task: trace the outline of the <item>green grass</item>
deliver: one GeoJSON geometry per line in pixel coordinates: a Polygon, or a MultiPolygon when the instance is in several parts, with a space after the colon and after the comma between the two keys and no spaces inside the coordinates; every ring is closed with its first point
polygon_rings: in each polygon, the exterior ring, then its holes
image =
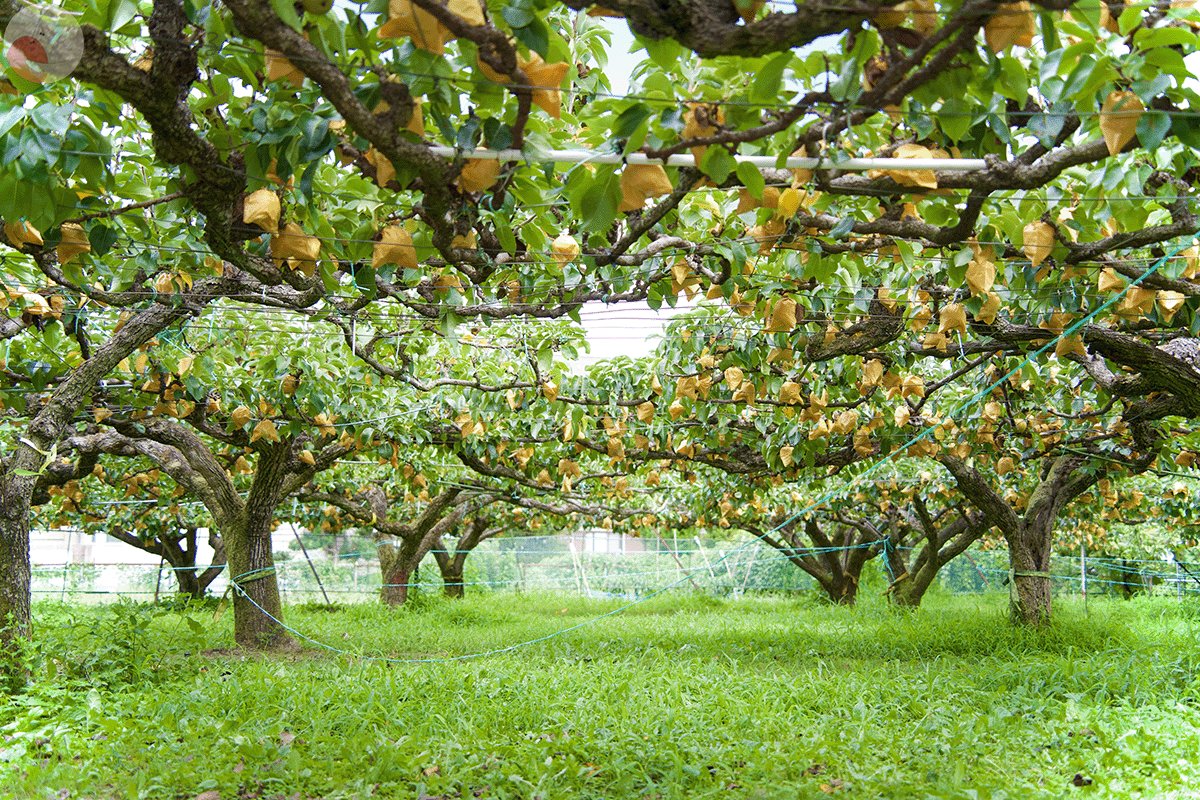
{"type": "MultiPolygon", "coordinates": [[[[25,798],[211,798],[291,797],[802,798],[1200,797],[1200,606],[1170,599],[1092,602],[1089,615],[1077,604],[1059,602],[1056,623],[1044,632],[1015,629],[1004,620],[1001,598],[935,597],[918,613],[896,612],[872,598],[858,609],[832,608],[804,599],[764,598],[724,601],[679,595],[661,597],[562,637],[503,655],[446,664],[396,665],[354,660],[313,650],[282,659],[224,651],[232,643],[228,615],[214,623],[212,608],[182,614],[137,607],[97,608],[45,605],[38,607],[39,640],[30,658],[39,682],[0,710],[0,796],[25,798]],[[1093,783],[1077,788],[1076,773],[1093,783]]],[[[288,609],[291,624],[342,649],[401,657],[436,657],[481,651],[541,636],[612,610],[616,605],[570,597],[494,595],[457,602],[428,600],[398,612],[370,606],[288,609]]]]}

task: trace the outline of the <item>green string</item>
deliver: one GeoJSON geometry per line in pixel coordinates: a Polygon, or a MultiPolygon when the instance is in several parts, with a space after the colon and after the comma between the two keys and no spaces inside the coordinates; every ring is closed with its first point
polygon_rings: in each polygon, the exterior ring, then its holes
{"type": "Polygon", "coordinates": [[[234,577],[230,578],[230,583],[235,585],[248,583],[260,580],[276,573],[275,565],[251,570],[234,577]]]}

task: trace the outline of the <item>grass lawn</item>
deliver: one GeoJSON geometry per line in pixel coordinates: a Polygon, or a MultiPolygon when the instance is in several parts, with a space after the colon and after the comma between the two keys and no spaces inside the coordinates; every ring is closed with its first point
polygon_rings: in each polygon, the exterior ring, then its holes
{"type": "MultiPolygon", "coordinates": [[[[1003,619],[1003,597],[932,597],[919,613],[894,612],[872,597],[855,609],[829,607],[805,598],[712,599],[680,595],[660,597],[580,630],[502,655],[452,663],[390,664],[352,659],[313,649],[280,659],[232,652],[229,615],[214,622],[212,607],[181,613],[136,606],[38,606],[38,646],[29,657],[39,681],[28,693],[0,705],[0,796],[23,798],[555,798],[861,798],[1200,797],[1200,604],[1172,600],[1092,601],[1089,614],[1075,601],[1058,602],[1056,623],[1045,631],[1016,630],[1003,619]]],[[[614,609],[616,604],[562,596],[477,595],[460,602],[426,599],[398,612],[367,605],[335,609],[289,607],[289,623],[341,649],[401,657],[437,657],[487,650],[547,634],[614,609]]]]}

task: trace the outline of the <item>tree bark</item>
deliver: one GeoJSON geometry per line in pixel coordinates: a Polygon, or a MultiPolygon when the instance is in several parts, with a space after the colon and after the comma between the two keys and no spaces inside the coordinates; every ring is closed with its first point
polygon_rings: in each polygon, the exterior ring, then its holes
{"type": "Polygon", "coordinates": [[[295,646],[284,626],[276,573],[271,548],[271,535],[276,510],[282,501],[308,482],[317,468],[326,468],[349,450],[335,443],[322,448],[314,465],[305,466],[291,453],[306,443],[306,439],[291,439],[257,444],[258,461],[248,496],[243,501],[221,462],[197,433],[173,421],[157,419],[134,426],[124,420],[108,423],[116,430],[69,438],[69,445],[81,451],[98,450],[125,457],[144,456],[153,460],[176,481],[198,497],[212,516],[224,545],[234,597],[235,640],[242,645],[259,649],[289,649],[295,646]]]}
{"type": "Polygon", "coordinates": [[[226,557],[223,543],[218,533],[209,530],[209,544],[213,550],[212,563],[201,572],[197,567],[198,550],[195,527],[181,525],[178,529],[182,532],[173,537],[161,533],[151,540],[145,540],[117,526],[107,529],[108,535],[130,546],[163,558],[171,568],[176,581],[178,594],[197,600],[204,598],[208,587],[224,570],[226,557]]]}
{"type": "Polygon", "coordinates": [[[223,541],[217,531],[209,530],[209,545],[213,552],[210,566],[197,576],[197,581],[199,593],[198,598],[202,598],[207,592],[208,588],[212,583],[226,568],[226,553],[223,541]]]}
{"type": "Polygon", "coordinates": [[[924,499],[916,495],[912,505],[915,516],[914,528],[923,534],[922,545],[910,565],[899,546],[888,548],[887,555],[895,579],[889,591],[892,602],[900,607],[917,608],[936,578],[941,568],[963,553],[986,533],[988,528],[981,513],[958,509],[958,515],[948,522],[945,515],[954,513],[948,508],[937,514],[932,513],[924,499]]]}
{"type": "Polygon", "coordinates": [[[830,601],[837,605],[852,606],[856,603],[859,582],[856,576],[850,575],[841,575],[822,585],[830,601]]]}
{"type": "Polygon", "coordinates": [[[235,642],[245,647],[264,650],[286,649],[294,643],[282,625],[283,615],[271,545],[271,529],[269,516],[264,526],[262,514],[253,517],[248,513],[245,518],[222,530],[222,537],[225,542],[231,581],[237,585],[233,590],[234,624],[235,642]]]}
{"type": "Polygon", "coordinates": [[[910,608],[918,608],[937,573],[937,569],[930,569],[927,563],[914,572],[907,573],[907,576],[895,584],[891,596],[893,603],[898,606],[910,608]]]}
{"type": "MultiPolygon", "coordinates": [[[[1106,472],[1098,468],[1086,469],[1089,460],[1086,455],[1069,454],[1059,455],[1042,468],[1038,484],[1030,494],[1024,513],[1020,514],[988,485],[981,474],[956,457],[944,453],[937,458],[952,474],[960,490],[983,515],[987,525],[998,527],[1008,544],[1010,556],[1010,611],[1014,622],[1036,626],[1048,624],[1051,614],[1051,582],[1049,567],[1055,524],[1061,512],[1070,502],[1093,486],[1106,472]]],[[[1126,469],[1133,474],[1144,471],[1153,459],[1153,453],[1129,459],[1126,469]]]]}
{"type": "Polygon", "coordinates": [[[187,546],[183,548],[177,541],[169,546],[164,546],[167,560],[176,570],[179,593],[196,600],[204,599],[209,586],[225,569],[226,556],[224,545],[218,533],[209,530],[209,544],[213,551],[210,565],[201,571],[197,566],[198,550],[196,543],[196,528],[189,528],[185,535],[187,546]],[[173,557],[180,562],[177,564],[172,561],[173,557]]]}
{"type": "Polygon", "coordinates": [[[204,590],[201,586],[198,578],[192,569],[174,567],[172,564],[173,571],[175,572],[177,584],[177,592],[181,596],[196,600],[202,599],[204,595],[204,590]]]}
{"type": "Polygon", "coordinates": [[[1027,519],[1022,520],[1021,532],[1016,536],[1007,537],[1010,551],[1010,609],[1013,619],[1020,623],[1036,626],[1048,624],[1051,617],[1051,594],[1052,582],[1049,576],[1049,561],[1052,548],[1053,520],[1027,519]]]}
{"type": "Polygon", "coordinates": [[[276,508],[284,496],[284,485],[289,476],[290,444],[281,442],[261,450],[253,482],[242,513],[236,516],[229,532],[221,530],[230,569],[230,580],[236,582],[242,591],[235,590],[234,620],[235,640],[241,645],[258,649],[286,649],[295,646],[283,625],[283,615],[271,544],[271,536],[276,508]]]}
{"type": "Polygon", "coordinates": [[[169,302],[159,301],[133,315],[128,322],[102,344],[58,386],[25,428],[21,443],[0,465],[0,646],[0,670],[13,674],[5,665],[11,665],[15,637],[28,637],[30,630],[29,516],[37,481],[17,471],[39,471],[45,466],[43,453],[51,450],[84,403],[91,389],[122,360],[166,328],[199,312],[212,301],[246,285],[249,277],[235,269],[227,269],[223,277],[202,279],[187,293],[173,296],[169,302]]]}
{"type": "Polygon", "coordinates": [[[18,657],[20,641],[29,635],[31,624],[30,509],[29,502],[30,493],[17,485],[15,480],[0,478],[0,688],[13,689],[24,683],[24,669],[18,657]]]}
{"type": "Polygon", "coordinates": [[[379,549],[380,563],[382,576],[381,601],[390,606],[398,606],[406,604],[409,594],[411,576],[415,566],[413,562],[416,549],[410,542],[402,540],[401,544],[381,543],[379,549]]]}
{"type": "Polygon", "coordinates": [[[457,542],[453,552],[448,551],[440,536],[434,542],[432,551],[442,579],[444,596],[459,600],[465,596],[464,572],[466,560],[470,553],[479,543],[485,535],[486,524],[477,519],[471,522],[466,533],[457,542]]]}
{"type": "MultiPolygon", "coordinates": [[[[441,575],[443,583],[443,590],[446,597],[456,599],[462,599],[465,595],[465,587],[463,581],[463,570],[460,564],[451,563],[441,569],[441,575]]],[[[451,561],[455,563],[458,559],[456,558],[451,561]]]]}
{"type": "Polygon", "coordinates": [[[875,548],[863,546],[878,539],[878,534],[867,523],[858,526],[841,523],[841,535],[835,539],[813,518],[808,518],[802,525],[790,523],[768,530],[751,530],[757,537],[786,556],[789,561],[814,579],[827,599],[836,605],[851,606],[856,603],[861,573],[864,567],[878,552],[875,548]],[[801,537],[806,535],[808,544],[801,537]]]}

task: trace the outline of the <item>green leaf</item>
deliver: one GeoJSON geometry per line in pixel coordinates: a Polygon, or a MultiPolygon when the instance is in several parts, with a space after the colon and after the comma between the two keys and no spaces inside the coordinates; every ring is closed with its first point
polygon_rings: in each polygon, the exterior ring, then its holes
{"type": "Polygon", "coordinates": [[[506,222],[496,220],[494,223],[494,231],[503,249],[510,254],[515,254],[517,246],[515,235],[510,225],[506,222]]]}
{"type": "Polygon", "coordinates": [[[655,64],[666,69],[675,69],[684,55],[683,47],[671,38],[654,39],[637,37],[636,41],[637,45],[645,49],[655,64]]]}
{"type": "Polygon", "coordinates": [[[997,91],[1006,98],[1022,101],[1028,97],[1029,83],[1029,75],[1026,69],[1018,59],[1011,57],[1004,57],[999,60],[1002,78],[997,85],[997,91]]]}
{"type": "Polygon", "coordinates": [[[536,17],[526,26],[514,29],[514,35],[519,41],[531,50],[535,51],[544,58],[549,58],[549,28],[542,19],[536,17]]]}
{"type": "Polygon", "coordinates": [[[1136,48],[1144,50],[1161,47],[1180,46],[1193,49],[1197,46],[1197,38],[1196,33],[1187,28],[1175,27],[1140,27],[1134,37],[1134,43],[1136,48]]]}
{"type": "Polygon", "coordinates": [[[612,137],[618,139],[627,139],[632,136],[643,123],[653,115],[653,110],[644,103],[637,103],[625,109],[617,118],[613,125],[611,133],[612,137]]]}
{"type": "Polygon", "coordinates": [[[966,101],[953,97],[946,100],[938,117],[939,124],[943,132],[951,141],[956,143],[962,140],[970,129],[973,121],[972,107],[966,101]]]}
{"type": "Polygon", "coordinates": [[[848,216],[840,219],[838,223],[830,230],[829,235],[832,239],[837,240],[845,238],[853,229],[856,221],[851,217],[848,216]]]}
{"type": "Polygon", "coordinates": [[[87,232],[89,242],[92,248],[93,255],[99,257],[103,256],[109,251],[119,238],[117,230],[106,225],[100,224],[95,224],[87,232]]]}
{"type": "Polygon", "coordinates": [[[1138,120],[1136,128],[1139,143],[1142,148],[1149,150],[1157,148],[1171,128],[1172,124],[1171,118],[1166,112],[1159,110],[1152,110],[1143,114],[1138,120]]]}
{"type": "Polygon", "coordinates": [[[301,30],[302,26],[302,22],[299,15],[296,10],[296,4],[291,0],[270,0],[270,5],[284,22],[290,27],[296,30],[301,30]]]}
{"type": "Polygon", "coordinates": [[[608,229],[617,216],[617,202],[614,198],[613,189],[615,188],[619,199],[619,177],[611,169],[605,177],[598,172],[596,177],[587,188],[582,195],[580,212],[584,220],[586,229],[591,232],[600,232],[608,229]]]}
{"type": "Polygon", "coordinates": [[[131,0],[112,0],[109,6],[107,26],[107,30],[112,31],[116,31],[122,28],[128,23],[133,20],[137,13],[137,4],[131,0]]]}
{"type": "Polygon", "coordinates": [[[757,166],[747,162],[741,162],[737,164],[736,173],[741,182],[754,198],[761,200],[765,187],[765,180],[763,175],[757,166]]]}
{"type": "Polygon", "coordinates": [[[700,168],[703,173],[717,183],[723,183],[737,167],[737,163],[733,156],[724,147],[712,146],[707,149],[701,161],[700,168]]]}
{"type": "Polygon", "coordinates": [[[528,26],[535,18],[534,12],[526,8],[513,6],[505,6],[501,11],[501,16],[514,30],[528,26]]]}
{"type": "Polygon", "coordinates": [[[1144,7],[1132,4],[1125,6],[1118,18],[1118,28],[1121,35],[1126,36],[1136,28],[1141,25],[1143,21],[1144,7]]]}
{"type": "Polygon", "coordinates": [[[1185,115],[1172,118],[1171,133],[1182,143],[1191,149],[1200,149],[1200,119],[1185,115]]]}
{"type": "Polygon", "coordinates": [[[1051,147],[1064,126],[1065,118],[1062,114],[1052,113],[1044,113],[1032,116],[1027,126],[1030,131],[1038,137],[1040,143],[1045,147],[1051,147]]]}
{"type": "Polygon", "coordinates": [[[758,72],[754,79],[750,94],[750,100],[754,103],[772,103],[776,101],[780,88],[784,71],[793,58],[791,51],[785,51],[768,61],[758,72]]]}
{"type": "Polygon", "coordinates": [[[0,137],[4,137],[14,126],[25,118],[26,112],[22,106],[14,106],[3,112],[0,112],[0,137]]]}

